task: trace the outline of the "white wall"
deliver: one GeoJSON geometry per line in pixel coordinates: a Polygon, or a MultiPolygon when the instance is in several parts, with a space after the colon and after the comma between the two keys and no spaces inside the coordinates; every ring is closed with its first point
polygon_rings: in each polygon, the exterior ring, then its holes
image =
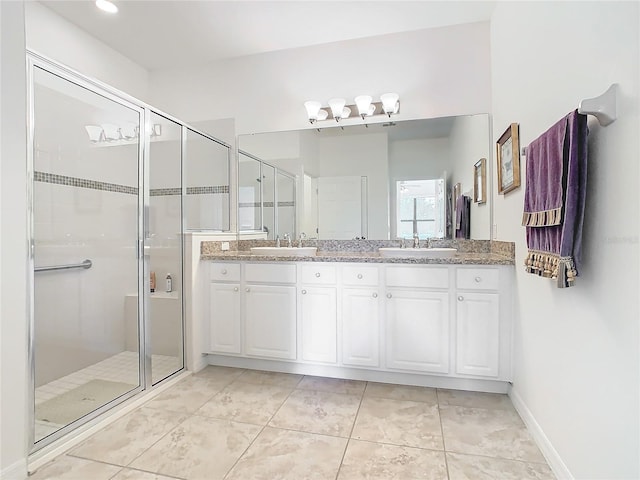
{"type": "Polygon", "coordinates": [[[452,173],[451,184],[454,185],[459,182],[462,184],[462,192],[472,198],[471,209],[471,238],[489,240],[491,233],[491,208],[492,200],[489,194],[491,190],[490,174],[493,164],[490,149],[489,117],[481,114],[476,116],[468,116],[456,117],[449,137],[450,153],[451,158],[450,171],[452,173]],[[481,158],[485,158],[487,175],[486,186],[487,198],[486,203],[481,204],[473,202],[474,172],[474,166],[481,158]]]}
{"type": "Polygon", "coordinates": [[[0,234],[0,426],[0,477],[4,479],[26,478],[26,464],[28,425],[28,409],[27,330],[28,326],[26,285],[27,281],[27,199],[25,189],[26,181],[26,99],[24,19],[23,1],[10,2],[0,2],[0,234]]]}
{"type": "MultiPolygon", "coordinates": [[[[491,104],[490,75],[489,23],[478,23],[367,38],[238,58],[193,69],[154,71],[150,79],[151,103],[182,118],[192,122],[214,118],[235,117],[237,134],[310,128],[303,104],[306,100],[315,99],[324,102],[338,95],[351,100],[358,94],[367,93],[375,96],[392,90],[400,94],[402,112],[394,118],[398,120],[489,112],[491,104]]],[[[344,123],[362,123],[359,117],[344,123]]]]}
{"type": "Polygon", "coordinates": [[[27,1],[25,5],[26,35],[27,48],[89,76],[108,84],[130,95],[145,101],[147,100],[149,74],[146,70],[129,59],[53,12],[41,4],[34,1],[27,1]]]}
{"type": "Polygon", "coordinates": [[[620,83],[617,122],[602,128],[590,118],[588,190],[583,239],[584,265],[575,287],[558,291],[552,281],[524,273],[522,263],[526,254],[525,229],[520,226],[523,201],[523,187],[503,197],[494,195],[498,239],[516,241],[516,284],[517,288],[513,396],[530,413],[559,456],[554,462],[557,472],[579,479],[639,479],[639,461],[638,252],[639,130],[638,108],[639,62],[639,11],[637,2],[498,2],[491,23],[494,142],[511,122],[519,122],[522,145],[526,145],[579,104],[579,100],[601,94],[612,82],[620,83]]]}

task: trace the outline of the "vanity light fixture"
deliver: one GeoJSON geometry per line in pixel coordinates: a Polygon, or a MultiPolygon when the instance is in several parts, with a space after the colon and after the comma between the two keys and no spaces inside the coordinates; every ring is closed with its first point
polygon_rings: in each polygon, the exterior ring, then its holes
{"type": "Polygon", "coordinates": [[[115,4],[108,0],[96,0],[95,3],[96,7],[105,12],[109,13],[114,14],[118,12],[118,8],[115,4]]]}
{"type": "Polygon", "coordinates": [[[341,98],[333,98],[328,101],[332,114],[337,123],[341,119],[346,103],[345,99],[341,98]]]}
{"type": "Polygon", "coordinates": [[[353,112],[357,111],[359,116],[364,120],[368,117],[384,114],[390,116],[399,112],[399,95],[395,93],[388,93],[381,95],[380,102],[373,102],[372,96],[368,95],[360,95],[354,98],[354,105],[346,105],[345,99],[341,98],[333,98],[328,101],[328,107],[323,107],[321,103],[317,101],[311,100],[304,103],[308,119],[311,124],[315,124],[316,122],[332,118],[338,122],[342,119],[349,118],[353,112]]]}
{"type": "MultiPolygon", "coordinates": [[[[321,103],[317,101],[308,101],[304,103],[307,114],[310,123],[312,124],[319,119],[319,113],[321,110],[321,103]]],[[[325,110],[324,112],[328,115],[328,114],[325,110]]]]}
{"type": "Polygon", "coordinates": [[[397,113],[399,106],[399,95],[396,93],[387,93],[380,96],[384,112],[390,117],[392,113],[397,113]]]}
{"type": "MultiPolygon", "coordinates": [[[[365,116],[370,115],[372,104],[372,97],[368,95],[361,95],[354,98],[354,100],[358,109],[358,113],[364,121],[365,116]]],[[[374,110],[375,112],[375,107],[374,110]]]]}

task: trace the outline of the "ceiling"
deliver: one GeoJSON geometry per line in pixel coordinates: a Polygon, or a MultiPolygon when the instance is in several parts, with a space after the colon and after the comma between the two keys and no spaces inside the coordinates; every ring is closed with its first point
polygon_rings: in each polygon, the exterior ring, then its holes
{"type": "Polygon", "coordinates": [[[229,58],[387,34],[490,20],[495,1],[363,0],[351,1],[317,0],[257,1],[235,0],[112,0],[120,8],[116,15],[104,13],[95,7],[93,0],[40,0],[42,4],[148,70],[178,67],[191,67],[229,58]]]}

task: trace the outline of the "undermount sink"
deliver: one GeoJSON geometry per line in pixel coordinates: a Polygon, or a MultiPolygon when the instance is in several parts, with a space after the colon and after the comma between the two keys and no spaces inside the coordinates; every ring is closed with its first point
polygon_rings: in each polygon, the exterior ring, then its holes
{"type": "Polygon", "coordinates": [[[317,247],[252,247],[250,251],[252,255],[273,256],[289,256],[296,257],[315,256],[317,251],[317,247]]]}
{"type": "Polygon", "coordinates": [[[382,257],[393,258],[404,258],[408,257],[413,258],[446,258],[454,256],[458,250],[454,248],[439,247],[429,248],[411,248],[389,247],[382,247],[377,249],[382,257]]]}

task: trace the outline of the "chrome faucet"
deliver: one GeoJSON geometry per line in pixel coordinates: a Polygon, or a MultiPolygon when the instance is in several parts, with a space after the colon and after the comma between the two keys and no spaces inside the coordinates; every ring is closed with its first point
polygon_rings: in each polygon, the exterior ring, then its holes
{"type": "Polygon", "coordinates": [[[417,232],[413,234],[413,248],[419,248],[420,246],[419,236],[417,232]]]}
{"type": "Polygon", "coordinates": [[[287,243],[287,247],[291,248],[292,247],[292,243],[290,234],[289,233],[285,233],[284,235],[284,239],[287,243]]]}
{"type": "Polygon", "coordinates": [[[298,247],[301,248],[303,247],[303,240],[306,239],[306,234],[303,232],[301,232],[299,236],[298,247]]]}

